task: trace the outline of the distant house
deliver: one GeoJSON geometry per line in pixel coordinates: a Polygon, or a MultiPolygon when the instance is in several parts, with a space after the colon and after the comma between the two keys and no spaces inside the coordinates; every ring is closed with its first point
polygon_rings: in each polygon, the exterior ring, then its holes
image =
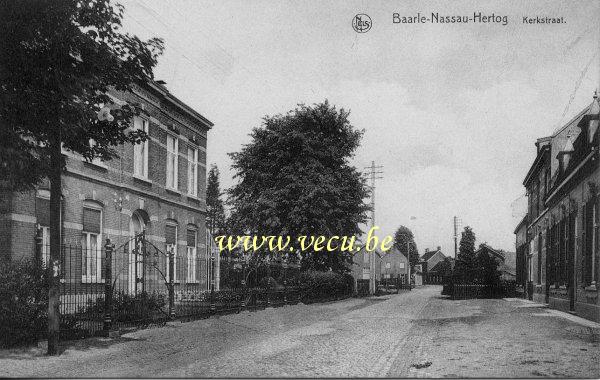
{"type": "Polygon", "coordinates": [[[379,265],[379,271],[381,278],[386,279],[399,278],[404,279],[408,273],[408,260],[405,255],[400,252],[397,248],[393,247],[393,248],[383,254],[380,258],[376,258],[376,261],[379,265]]]}
{"type": "Polygon", "coordinates": [[[352,274],[355,280],[369,280],[371,275],[369,260],[370,255],[375,255],[374,275],[377,282],[383,279],[394,279],[399,278],[404,281],[408,273],[408,259],[397,249],[393,248],[384,253],[377,250],[370,252],[366,252],[364,247],[354,255],[352,269],[352,274]]]}
{"type": "Polygon", "coordinates": [[[352,266],[352,273],[355,279],[370,279],[370,270],[369,257],[374,254],[375,258],[375,279],[378,281],[384,278],[394,278],[406,276],[408,269],[408,259],[398,250],[395,247],[384,253],[383,253],[378,250],[371,252],[366,252],[364,247],[354,255],[354,262],[352,266]]]}
{"type": "Polygon", "coordinates": [[[420,263],[425,280],[428,278],[430,273],[435,273],[434,269],[437,265],[445,260],[446,256],[442,253],[440,245],[437,249],[433,250],[426,248],[425,252],[421,258],[420,263]]]}
{"type": "Polygon", "coordinates": [[[412,281],[415,286],[419,286],[423,285],[424,281],[423,280],[423,273],[422,264],[418,264],[414,266],[414,271],[411,275],[412,281]]]}
{"type": "Polygon", "coordinates": [[[514,281],[516,280],[516,253],[497,249],[495,249],[484,243],[480,245],[479,249],[474,253],[477,255],[484,251],[497,260],[498,264],[498,269],[501,273],[501,280],[514,281]]]}

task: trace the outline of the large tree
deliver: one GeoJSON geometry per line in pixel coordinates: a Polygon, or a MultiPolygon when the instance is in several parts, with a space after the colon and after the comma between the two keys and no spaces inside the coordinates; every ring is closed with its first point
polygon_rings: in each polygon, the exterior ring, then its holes
{"type": "Polygon", "coordinates": [[[49,289],[48,354],[57,354],[59,317],[58,310],[58,271],[53,269],[59,267],[61,175],[67,165],[61,149],[77,153],[88,159],[98,158],[108,160],[118,155],[113,146],[125,143],[138,143],[147,138],[143,132],[128,130],[132,117],[141,111],[135,104],[126,104],[116,108],[107,94],[111,91],[130,91],[135,83],[142,83],[153,77],[153,69],[163,48],[162,40],[154,38],[146,41],[120,31],[124,8],[105,0],[8,0],[0,2],[0,27],[3,31],[0,43],[0,177],[9,190],[18,191],[33,189],[44,176],[50,180],[50,242],[49,289]]]}
{"type": "Polygon", "coordinates": [[[405,257],[409,258],[410,265],[413,267],[419,263],[419,256],[417,246],[414,240],[414,235],[410,229],[404,226],[400,226],[396,231],[394,235],[394,245],[405,257]]]}
{"type": "Polygon", "coordinates": [[[469,226],[466,226],[462,234],[459,247],[459,251],[457,256],[453,274],[457,280],[468,283],[471,283],[475,281],[477,277],[477,267],[475,251],[475,234],[469,226]]]}
{"type": "MultiPolygon", "coordinates": [[[[239,152],[230,153],[238,182],[229,192],[233,220],[240,232],[256,235],[284,235],[292,237],[293,251],[298,252],[297,237],[302,235],[319,236],[355,236],[361,233],[359,224],[366,222],[366,213],[370,208],[363,202],[369,193],[359,171],[348,163],[360,143],[363,132],[355,129],[348,120],[349,113],[325,102],[311,106],[302,105],[284,115],[268,116],[264,118],[262,127],[254,128],[251,134],[252,141],[239,152]]],[[[338,251],[302,252],[302,267],[320,270],[347,271],[352,260],[351,253],[338,251]]]]}
{"type": "Polygon", "coordinates": [[[213,164],[210,169],[208,175],[206,193],[206,200],[207,212],[206,221],[207,227],[213,236],[217,236],[225,232],[226,222],[225,212],[223,200],[221,199],[222,193],[220,187],[220,173],[218,167],[213,164]]]}

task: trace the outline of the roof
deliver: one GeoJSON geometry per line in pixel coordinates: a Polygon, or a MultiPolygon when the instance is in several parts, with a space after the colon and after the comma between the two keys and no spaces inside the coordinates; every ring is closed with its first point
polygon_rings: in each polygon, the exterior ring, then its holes
{"type": "Polygon", "coordinates": [[[445,257],[441,251],[442,250],[437,249],[435,250],[425,252],[421,258],[422,261],[427,261],[432,258],[435,254],[439,252],[441,254],[445,257]]]}
{"type": "Polygon", "coordinates": [[[580,169],[580,166],[584,166],[590,160],[594,153],[594,146],[598,146],[598,134],[596,133],[591,143],[588,142],[588,124],[590,120],[599,117],[594,113],[599,111],[598,99],[595,96],[592,104],[584,109],[590,111],[578,119],[577,126],[581,131],[573,141],[569,138],[562,152],[570,152],[571,156],[567,167],[557,173],[557,176],[551,189],[547,201],[548,202],[555,196],[558,190],[566,184],[575,172],[580,169]]]}
{"type": "Polygon", "coordinates": [[[190,116],[194,119],[202,124],[209,129],[215,125],[209,120],[169,92],[167,88],[163,85],[154,81],[149,81],[145,84],[153,90],[161,95],[164,99],[190,116]]]}
{"type": "Polygon", "coordinates": [[[525,178],[522,185],[527,186],[530,180],[540,167],[549,154],[550,150],[550,144],[541,146],[539,151],[525,178]]]}
{"type": "MultiPolygon", "coordinates": [[[[446,261],[444,260],[442,260],[435,264],[434,267],[430,269],[428,269],[428,272],[436,272],[440,270],[440,266],[446,261]]],[[[452,262],[451,261],[449,262],[450,266],[452,266],[452,262]]]]}
{"type": "Polygon", "coordinates": [[[527,213],[517,225],[513,233],[516,234],[517,234],[519,230],[522,226],[528,224],[526,223],[528,219],[528,216],[527,213]]]}
{"type": "Polygon", "coordinates": [[[485,249],[493,254],[499,258],[503,261],[505,260],[505,252],[502,250],[495,249],[491,247],[485,243],[482,243],[479,248],[475,252],[476,254],[485,249]]]}

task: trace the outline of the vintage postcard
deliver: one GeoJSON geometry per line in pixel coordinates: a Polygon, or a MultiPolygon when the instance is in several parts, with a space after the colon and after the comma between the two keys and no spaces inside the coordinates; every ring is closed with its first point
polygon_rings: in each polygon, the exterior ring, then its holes
{"type": "Polygon", "coordinates": [[[307,0],[2,0],[0,8],[0,377],[52,378],[600,378],[600,2],[596,0],[317,1],[307,0]]]}

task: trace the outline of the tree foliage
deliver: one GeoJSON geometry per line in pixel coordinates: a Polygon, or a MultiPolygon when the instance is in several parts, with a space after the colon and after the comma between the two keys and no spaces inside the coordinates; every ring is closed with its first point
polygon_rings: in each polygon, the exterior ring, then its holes
{"type": "Polygon", "coordinates": [[[475,260],[476,272],[476,281],[479,283],[489,285],[496,285],[500,283],[501,274],[499,270],[498,271],[499,261],[495,257],[488,252],[484,245],[480,245],[480,248],[485,248],[480,250],[476,256],[475,260]]]}
{"type": "Polygon", "coordinates": [[[214,237],[224,233],[226,226],[226,220],[223,200],[221,199],[222,193],[220,187],[220,179],[219,181],[220,173],[218,168],[216,165],[212,165],[209,171],[208,175],[206,193],[206,204],[207,208],[206,223],[208,229],[214,237]]]}
{"type": "Polygon", "coordinates": [[[409,258],[410,266],[413,267],[419,263],[419,256],[417,246],[414,240],[414,235],[410,229],[404,226],[400,226],[396,231],[394,235],[394,245],[404,256],[409,258]],[[408,255],[410,252],[410,258],[408,255]]]}
{"type": "Polygon", "coordinates": [[[437,265],[437,274],[445,278],[451,275],[452,273],[452,268],[451,259],[447,256],[444,260],[437,265]]]}
{"type": "Polygon", "coordinates": [[[458,280],[469,283],[474,282],[476,278],[476,271],[475,242],[476,238],[474,233],[470,227],[466,226],[462,234],[459,247],[459,250],[454,270],[454,277],[458,280]]]}
{"type": "MultiPolygon", "coordinates": [[[[0,41],[0,184],[12,191],[24,191],[32,189],[45,177],[50,178],[50,268],[60,265],[60,199],[62,195],[61,174],[67,165],[63,150],[77,153],[89,160],[97,157],[103,160],[108,160],[117,156],[115,146],[125,143],[140,143],[148,136],[142,131],[129,129],[132,117],[142,111],[140,106],[130,103],[113,102],[109,92],[130,92],[135,84],[145,83],[153,77],[153,69],[163,49],[162,40],[155,38],[145,41],[120,30],[124,8],[107,0],[9,0],[0,2],[0,27],[3,33],[0,41]]],[[[58,354],[59,310],[59,277],[53,274],[49,277],[48,298],[48,354],[58,354]]]]}
{"type": "MultiPolygon", "coordinates": [[[[99,120],[98,113],[104,105],[112,105],[112,99],[107,95],[110,89],[117,91],[129,91],[134,83],[144,82],[153,76],[152,71],[163,48],[162,40],[154,38],[146,41],[120,31],[124,8],[107,0],[9,0],[0,2],[0,24],[3,31],[0,41],[0,162],[0,177],[10,189],[18,191],[32,189],[49,171],[54,164],[51,152],[61,142],[64,149],[78,153],[88,159],[98,157],[107,160],[117,156],[113,146],[127,142],[139,142],[147,137],[142,131],[127,131],[132,116],[141,112],[136,104],[127,104],[112,113],[113,120],[99,120]]],[[[62,169],[65,165],[64,157],[60,155],[58,164],[62,169]]]]}
{"type": "MultiPolygon", "coordinates": [[[[302,105],[284,115],[266,116],[261,127],[253,129],[251,135],[252,141],[239,152],[230,154],[238,183],[229,190],[229,200],[232,206],[232,223],[240,232],[255,235],[282,235],[291,237],[294,251],[298,251],[296,240],[300,235],[317,236],[353,236],[361,233],[359,224],[366,222],[366,213],[369,208],[363,201],[368,195],[368,190],[359,172],[347,162],[359,145],[363,132],[355,129],[348,120],[349,113],[325,102],[311,106],[302,105]]],[[[302,267],[318,270],[346,271],[352,260],[350,252],[302,252],[302,267]]]]}

